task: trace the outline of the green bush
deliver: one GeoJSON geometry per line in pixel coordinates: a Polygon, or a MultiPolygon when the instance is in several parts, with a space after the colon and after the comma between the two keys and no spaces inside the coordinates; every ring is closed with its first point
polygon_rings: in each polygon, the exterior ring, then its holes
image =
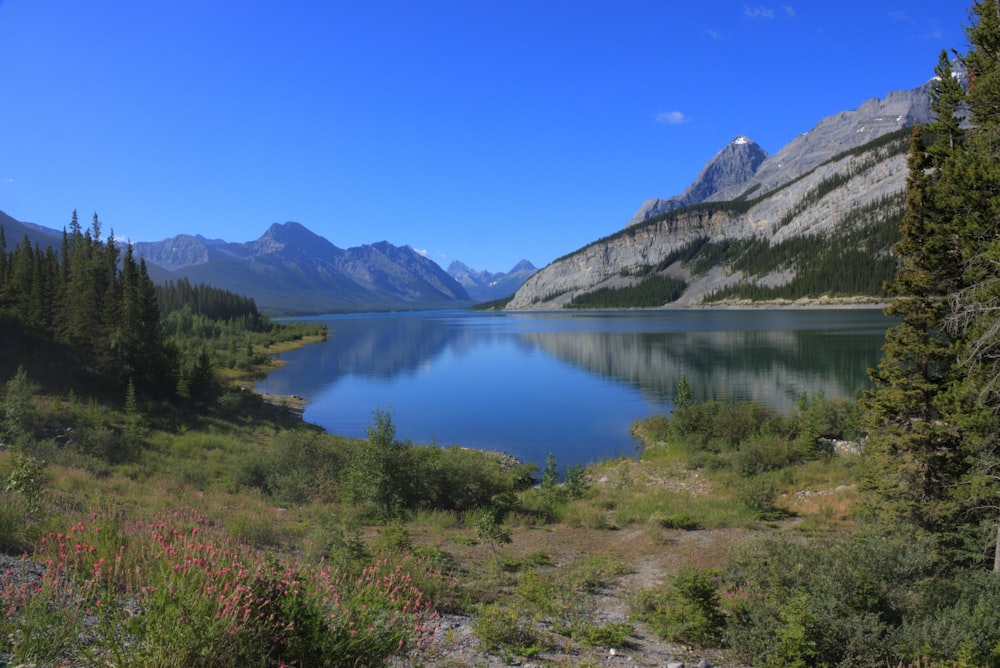
{"type": "Polygon", "coordinates": [[[523,617],[519,610],[504,605],[490,604],[482,607],[472,623],[473,631],[487,651],[505,650],[515,655],[529,658],[538,654],[545,649],[541,636],[533,622],[523,617]]]}
{"type": "Polygon", "coordinates": [[[733,455],[733,465],[737,472],[744,476],[752,476],[758,474],[781,469],[801,462],[805,458],[797,441],[791,441],[780,435],[769,433],[759,433],[751,436],[741,444],[739,450],[733,455]]]}
{"type": "Polygon", "coordinates": [[[785,514],[775,504],[779,492],[777,484],[771,476],[761,474],[751,477],[741,482],[736,490],[735,497],[736,501],[754,516],[760,519],[777,519],[785,514]]]}
{"type": "Polygon", "coordinates": [[[714,401],[689,405],[675,410],[671,420],[671,435],[690,451],[705,450],[717,452],[738,450],[742,442],[754,434],[766,430],[779,431],[776,427],[782,424],[782,420],[769,408],[757,402],[745,401],[730,403],[714,401]]]}
{"type": "Polygon", "coordinates": [[[897,638],[903,620],[922,617],[913,594],[917,584],[931,576],[931,557],[927,546],[911,538],[862,531],[850,537],[806,543],[785,539],[763,541],[750,549],[726,571],[720,601],[727,615],[723,638],[738,660],[753,665],[831,665],[854,666],[894,665],[901,659],[897,638]]]}
{"type": "Polygon", "coordinates": [[[916,590],[920,593],[921,607],[920,614],[904,620],[898,636],[899,640],[898,653],[903,660],[912,661],[924,656],[937,661],[959,661],[961,665],[1000,668],[1000,580],[994,572],[959,570],[946,579],[939,578],[925,582],[916,590]]]}
{"type": "Polygon", "coordinates": [[[635,627],[631,624],[624,622],[607,622],[600,625],[587,625],[581,628],[574,636],[581,644],[591,647],[624,648],[631,648],[636,645],[630,638],[635,634],[635,627]]]}
{"type": "Polygon", "coordinates": [[[663,528],[668,529],[678,529],[686,531],[694,531],[701,528],[700,524],[697,519],[690,515],[685,513],[678,513],[680,514],[654,516],[654,521],[663,528]]]}
{"type": "Polygon", "coordinates": [[[647,622],[655,633],[668,641],[688,643],[703,647],[716,646],[722,636],[725,620],[719,604],[719,573],[711,570],[684,570],[677,575],[671,588],[665,591],[647,590],[638,595],[633,605],[639,618],[647,622]]]}
{"type": "Polygon", "coordinates": [[[412,447],[409,475],[415,480],[411,497],[406,500],[410,507],[456,511],[463,511],[481,508],[494,504],[496,498],[514,490],[517,485],[520,471],[504,471],[499,461],[488,453],[456,447],[443,448],[431,446],[412,447]]]}

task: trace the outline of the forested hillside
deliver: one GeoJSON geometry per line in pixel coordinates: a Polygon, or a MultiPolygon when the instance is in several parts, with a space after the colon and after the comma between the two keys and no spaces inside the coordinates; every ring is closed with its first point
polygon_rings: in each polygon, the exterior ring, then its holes
{"type": "Polygon", "coordinates": [[[0,321],[4,323],[5,361],[11,364],[33,364],[67,386],[82,382],[122,395],[130,384],[141,394],[167,399],[204,398],[213,391],[213,366],[245,369],[266,360],[260,350],[280,339],[322,332],[322,326],[280,326],[260,314],[253,300],[230,292],[182,280],[157,286],[150,279],[144,260],[135,258],[130,244],[122,248],[111,234],[103,241],[100,221],[95,213],[90,228],[82,229],[75,210],[59,248],[33,246],[26,237],[10,248],[0,225],[0,321]]]}

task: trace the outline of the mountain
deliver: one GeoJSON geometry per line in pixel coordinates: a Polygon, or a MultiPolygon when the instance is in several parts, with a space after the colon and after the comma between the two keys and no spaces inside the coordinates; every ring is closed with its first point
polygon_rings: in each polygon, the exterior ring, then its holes
{"type": "Polygon", "coordinates": [[[135,252],[148,261],[168,271],[167,275],[156,278],[185,278],[196,283],[201,282],[252,297],[262,311],[279,314],[295,314],[352,311],[405,310],[465,306],[473,301],[462,286],[437,265],[408,246],[398,247],[386,241],[343,250],[299,223],[273,224],[258,240],[241,243],[230,243],[198,236],[182,235],[157,242],[134,243],[135,252]]]}
{"type": "Polygon", "coordinates": [[[721,298],[752,301],[826,296],[884,298],[883,281],[891,277],[895,267],[891,252],[905,205],[906,158],[911,125],[929,121],[931,83],[867,101],[857,108],[825,118],[770,157],[744,136],[736,138],[705,165],[695,182],[680,195],[664,200],[648,200],[625,228],[558,259],[529,278],[506,307],[512,309],[558,309],[593,303],[597,294],[601,304],[652,306],[687,306],[721,298]]]}
{"type": "Polygon", "coordinates": [[[682,194],[666,199],[653,198],[646,201],[627,224],[632,225],[664,213],[706,200],[721,191],[744,184],[751,179],[768,156],[767,152],[751,139],[740,135],[715,155],[704,167],[693,183],[682,194]]]}
{"type": "Polygon", "coordinates": [[[14,248],[22,242],[26,235],[32,246],[38,246],[44,248],[51,246],[57,249],[61,246],[62,232],[31,223],[18,221],[0,210],[0,224],[3,228],[6,247],[8,251],[14,248]]]}
{"type": "MultiPolygon", "coordinates": [[[[408,246],[398,247],[386,241],[343,250],[299,223],[273,224],[259,239],[241,244],[197,235],[183,234],[157,242],[137,242],[133,244],[134,253],[146,261],[149,274],[156,283],[185,278],[194,283],[204,283],[253,298],[262,312],[284,315],[350,311],[406,310],[464,307],[474,302],[465,289],[439,266],[408,246]]],[[[60,248],[63,231],[19,221],[0,211],[0,221],[8,250],[14,248],[26,235],[33,246],[60,248]]],[[[514,285],[505,295],[513,293],[514,285]]]]}
{"type": "Polygon", "coordinates": [[[447,273],[466,289],[471,298],[478,302],[485,302],[512,296],[525,280],[537,271],[536,267],[526,259],[522,259],[508,272],[477,271],[458,261],[454,261],[447,267],[447,273]]]}

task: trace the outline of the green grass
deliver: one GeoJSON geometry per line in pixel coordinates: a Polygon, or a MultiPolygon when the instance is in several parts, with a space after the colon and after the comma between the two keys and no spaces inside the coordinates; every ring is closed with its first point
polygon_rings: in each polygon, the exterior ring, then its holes
{"type": "MultiPolygon", "coordinates": [[[[730,469],[693,468],[689,450],[671,441],[667,421],[657,415],[633,429],[643,445],[639,457],[602,462],[580,472],[573,487],[558,485],[544,489],[509,486],[485,496],[477,485],[507,485],[498,476],[481,474],[492,460],[464,450],[389,449],[390,456],[410,457],[399,472],[405,482],[437,476],[429,489],[441,506],[421,504],[421,487],[409,491],[411,501],[397,507],[388,523],[357,498],[350,473],[368,442],[328,435],[244,398],[201,415],[187,410],[171,413],[150,405],[140,449],[111,464],[74,442],[58,443],[40,436],[27,445],[31,455],[46,464],[39,469],[40,493],[0,492],[0,549],[42,561],[56,560],[50,536],[84,534],[107,564],[121,555],[128,571],[93,578],[94,562],[85,560],[57,569],[82,597],[64,612],[65,626],[57,629],[51,611],[69,596],[58,581],[47,582],[35,596],[26,590],[6,591],[19,605],[0,614],[0,658],[8,662],[45,662],[72,651],[95,663],[165,662],[167,656],[222,665],[255,656],[265,665],[318,651],[390,656],[420,643],[425,634],[388,638],[380,631],[353,641],[314,615],[332,605],[327,587],[333,568],[356,574],[380,564],[403,568],[424,606],[411,622],[422,630],[427,610],[473,614],[483,643],[508,656],[533,656],[554,644],[582,651],[603,646],[629,646],[629,624],[595,624],[590,618],[599,597],[624,581],[640,563],[662,564],[664,575],[704,559],[698,532],[762,531],[768,523],[739,500],[747,479],[730,469]],[[269,587],[275,584],[277,564],[291,565],[309,586],[267,613],[304,628],[294,640],[272,627],[231,623],[229,636],[210,617],[221,611],[207,596],[207,575],[171,573],[148,528],[157,521],[187,532],[197,527],[203,544],[236,556],[269,587]],[[460,506],[470,500],[493,507],[513,542],[499,545],[496,556],[477,536],[478,505],[460,506]],[[149,634],[152,620],[170,630],[152,642],[138,643],[122,656],[112,639],[149,634]],[[100,607],[99,631],[85,647],[73,639],[100,607]],[[129,605],[148,606],[149,614],[125,624],[129,605]],[[506,607],[518,613],[509,638],[504,625],[506,607]],[[187,603],[151,592],[181,592],[187,603]]],[[[799,531],[811,535],[850,531],[860,464],[835,458],[806,461],[759,478],[776,484],[774,503],[799,517],[799,531]],[[800,488],[823,492],[806,498],[795,495],[800,488]]],[[[70,423],[84,430],[98,425],[113,442],[127,418],[118,407],[44,396],[38,404],[38,424],[70,423]]],[[[375,582],[351,601],[388,613],[392,608],[375,582]]],[[[0,450],[0,491],[17,466],[12,454],[0,450]]],[[[712,564],[725,565],[729,548],[713,550],[712,564]]],[[[201,559],[185,545],[179,558],[201,559]]]]}

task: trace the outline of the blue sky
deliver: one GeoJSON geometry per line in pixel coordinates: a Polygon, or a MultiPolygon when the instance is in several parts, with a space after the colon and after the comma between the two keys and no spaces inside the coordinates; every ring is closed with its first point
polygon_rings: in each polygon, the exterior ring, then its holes
{"type": "Polygon", "coordinates": [[[234,241],[257,239],[273,222],[298,221],[342,248],[380,241],[412,245],[443,266],[457,259],[479,270],[506,271],[523,257],[539,266],[621,228],[646,199],[679,194],[706,162],[737,135],[746,134],[772,154],[822,118],[929,80],[941,49],[965,49],[969,1],[727,2],[539,0],[387,0],[325,1],[266,0],[0,0],[0,209],[17,219],[62,229],[75,207],[85,222],[97,211],[105,229],[133,241],[154,241],[185,232],[234,241]]]}

